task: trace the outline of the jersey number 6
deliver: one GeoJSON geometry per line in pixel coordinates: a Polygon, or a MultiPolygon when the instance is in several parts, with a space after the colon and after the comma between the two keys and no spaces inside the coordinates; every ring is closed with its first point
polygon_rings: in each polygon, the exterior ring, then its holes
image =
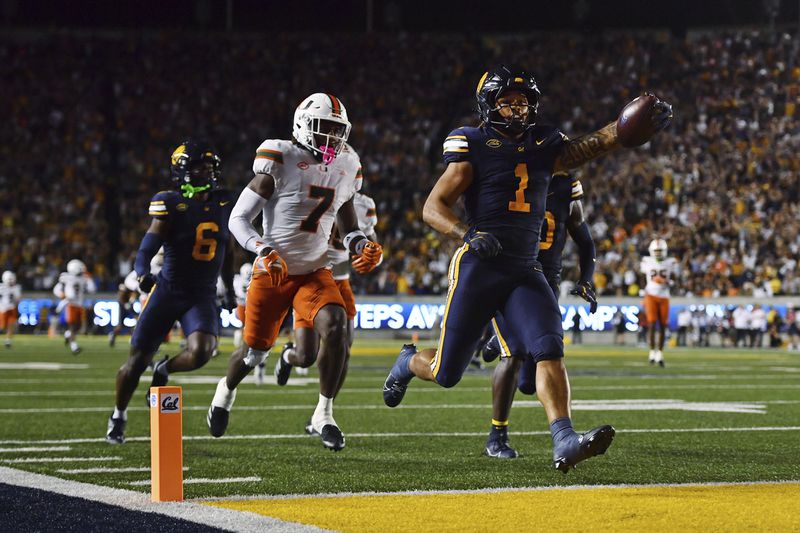
{"type": "Polygon", "coordinates": [[[212,236],[205,236],[206,230],[212,234],[220,232],[217,224],[213,222],[205,222],[200,224],[196,228],[196,234],[195,243],[192,252],[193,259],[200,261],[211,261],[214,259],[217,246],[217,240],[212,236]]]}

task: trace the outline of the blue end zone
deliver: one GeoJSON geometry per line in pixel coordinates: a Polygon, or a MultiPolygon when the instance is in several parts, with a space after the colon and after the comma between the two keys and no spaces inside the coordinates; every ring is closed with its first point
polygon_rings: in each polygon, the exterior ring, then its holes
{"type": "Polygon", "coordinates": [[[0,530],[27,531],[49,531],[112,532],[129,533],[133,531],[164,532],[217,532],[223,530],[158,514],[124,509],[119,507],[40,490],[0,483],[0,505],[2,520],[0,530]]]}

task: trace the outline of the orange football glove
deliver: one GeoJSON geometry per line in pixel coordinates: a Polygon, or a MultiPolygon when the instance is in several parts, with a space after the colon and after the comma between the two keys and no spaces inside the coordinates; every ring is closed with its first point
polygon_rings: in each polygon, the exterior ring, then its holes
{"type": "Polygon", "coordinates": [[[253,278],[260,277],[264,275],[269,275],[272,286],[276,287],[288,277],[288,270],[285,262],[281,257],[276,250],[272,250],[265,256],[259,255],[254,262],[252,274],[253,278]]]}
{"type": "Polygon", "coordinates": [[[355,256],[352,261],[352,265],[358,274],[365,274],[370,272],[382,261],[382,248],[380,244],[368,240],[360,256],[355,256]]]}

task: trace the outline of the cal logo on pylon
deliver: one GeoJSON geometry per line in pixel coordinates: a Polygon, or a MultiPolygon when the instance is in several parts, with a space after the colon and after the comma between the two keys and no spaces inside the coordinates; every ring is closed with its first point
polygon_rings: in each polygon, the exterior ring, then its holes
{"type": "Polygon", "coordinates": [[[167,387],[154,387],[150,389],[151,452],[151,500],[155,502],[168,501],[183,501],[183,465],[182,442],[182,387],[167,387]]]}

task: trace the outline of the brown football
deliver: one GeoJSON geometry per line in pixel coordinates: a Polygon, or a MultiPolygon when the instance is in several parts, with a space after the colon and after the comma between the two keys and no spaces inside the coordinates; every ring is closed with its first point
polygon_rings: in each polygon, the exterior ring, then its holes
{"type": "Polygon", "coordinates": [[[651,120],[651,113],[654,105],[657,100],[657,96],[647,93],[636,98],[625,106],[619,116],[616,123],[619,142],[625,147],[636,147],[645,144],[656,132],[651,120]]]}

